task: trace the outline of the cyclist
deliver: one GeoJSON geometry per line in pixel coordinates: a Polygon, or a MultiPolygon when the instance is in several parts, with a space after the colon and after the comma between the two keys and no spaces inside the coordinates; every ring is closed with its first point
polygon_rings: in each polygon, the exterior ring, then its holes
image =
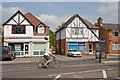
{"type": "Polygon", "coordinates": [[[57,58],[56,56],[52,54],[52,49],[50,49],[47,51],[46,52],[44,55],[44,57],[47,61],[45,64],[46,68],[48,64],[49,64],[50,60],[50,58],[51,56],[57,58]]]}

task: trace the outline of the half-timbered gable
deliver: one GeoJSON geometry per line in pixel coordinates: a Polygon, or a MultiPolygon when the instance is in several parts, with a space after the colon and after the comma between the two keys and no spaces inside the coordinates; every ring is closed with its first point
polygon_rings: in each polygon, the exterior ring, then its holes
{"type": "Polygon", "coordinates": [[[11,37],[18,36],[33,36],[33,26],[29,20],[19,11],[17,11],[12,17],[3,24],[4,28],[4,37],[8,37],[7,36],[11,37]]]}

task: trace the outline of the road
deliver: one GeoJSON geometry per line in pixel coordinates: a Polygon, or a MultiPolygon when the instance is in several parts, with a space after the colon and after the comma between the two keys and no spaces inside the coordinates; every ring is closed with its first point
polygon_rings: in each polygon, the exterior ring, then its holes
{"type": "Polygon", "coordinates": [[[74,60],[72,61],[62,61],[62,65],[61,68],[57,69],[39,69],[37,66],[37,62],[25,63],[21,63],[7,64],[3,64],[2,67],[3,72],[2,73],[2,77],[5,78],[54,78],[52,79],[56,80],[60,78],[114,78],[118,79],[118,63],[108,63],[110,64],[99,63],[95,61],[91,60],[87,61],[74,60]]]}

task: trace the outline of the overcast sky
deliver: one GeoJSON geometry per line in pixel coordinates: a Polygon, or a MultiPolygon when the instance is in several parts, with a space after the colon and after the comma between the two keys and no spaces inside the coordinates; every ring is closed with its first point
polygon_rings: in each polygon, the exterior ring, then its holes
{"type": "MultiPolygon", "coordinates": [[[[103,19],[104,23],[117,23],[118,21],[118,3],[116,2],[112,3],[114,2],[28,2],[30,3],[26,2],[4,2],[3,2],[1,7],[0,5],[0,12],[2,12],[2,22],[4,22],[8,19],[18,10],[19,10],[24,14],[28,12],[32,13],[32,14],[38,18],[43,22],[46,24],[54,31],[58,26],[59,25],[63,22],[64,22],[70,18],[73,14],[78,14],[82,17],[86,19],[92,23],[93,23],[93,24],[97,22],[98,17],[100,17],[100,15],[103,19]]],[[[103,1],[101,0],[100,0],[98,1],[103,1]]],[[[105,1],[107,0],[103,0],[105,1]]]]}

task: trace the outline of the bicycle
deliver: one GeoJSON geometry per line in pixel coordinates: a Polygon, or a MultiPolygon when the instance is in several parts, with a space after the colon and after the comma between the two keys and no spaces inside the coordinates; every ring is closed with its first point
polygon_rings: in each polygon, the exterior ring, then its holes
{"type": "MultiPolygon", "coordinates": [[[[60,62],[57,58],[51,57],[50,61],[47,66],[49,68],[60,68],[61,66],[61,60],[60,62]]],[[[44,57],[40,57],[40,59],[38,63],[38,68],[41,68],[39,69],[44,68],[46,67],[45,64],[47,61],[44,57]]]]}

